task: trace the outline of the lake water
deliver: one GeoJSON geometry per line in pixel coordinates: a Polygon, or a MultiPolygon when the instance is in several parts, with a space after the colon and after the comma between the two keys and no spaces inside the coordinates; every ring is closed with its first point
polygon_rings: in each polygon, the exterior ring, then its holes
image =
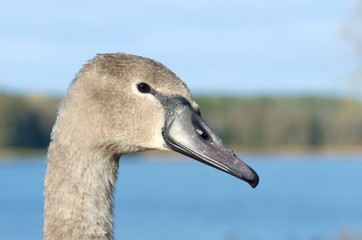
{"type": "MultiPolygon", "coordinates": [[[[245,154],[241,157],[257,171],[260,177],[260,185],[254,190],[244,182],[224,173],[192,160],[158,161],[154,162],[141,160],[155,158],[165,160],[166,156],[154,156],[134,155],[124,156],[120,162],[119,175],[115,197],[115,239],[140,240],[188,240],[192,239],[223,240],[252,240],[355,239],[362,236],[362,154],[310,154],[290,155],[268,154],[245,154]]],[[[46,166],[42,157],[34,158],[19,158],[17,162],[0,161],[0,240],[42,239],[43,211],[43,183],[46,166]]]]}

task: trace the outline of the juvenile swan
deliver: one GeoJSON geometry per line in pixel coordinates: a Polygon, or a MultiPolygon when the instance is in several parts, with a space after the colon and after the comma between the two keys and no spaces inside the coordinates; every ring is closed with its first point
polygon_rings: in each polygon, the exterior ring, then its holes
{"type": "Polygon", "coordinates": [[[60,107],[57,119],[52,132],[52,137],[47,156],[47,168],[45,181],[44,238],[62,240],[73,239],[112,239],[113,214],[112,216],[113,197],[120,156],[124,154],[152,149],[176,151],[237,177],[249,183],[252,187],[256,187],[259,180],[257,174],[228,149],[203,120],[198,106],[192,97],[186,85],[172,72],[162,64],[150,59],[122,53],[98,55],[82,68],[69,88],[67,94],[60,107]]]}

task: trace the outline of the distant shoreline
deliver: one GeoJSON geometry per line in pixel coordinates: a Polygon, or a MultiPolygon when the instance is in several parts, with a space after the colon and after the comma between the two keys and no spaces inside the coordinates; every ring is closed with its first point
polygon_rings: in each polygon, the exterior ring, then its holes
{"type": "MultiPolygon", "coordinates": [[[[224,141],[225,145],[236,152],[245,153],[291,153],[324,152],[331,153],[362,152],[362,101],[358,99],[302,96],[258,96],[251,97],[241,96],[208,96],[202,95],[194,97],[200,107],[202,116],[218,136],[224,141]]],[[[27,96],[5,94],[0,92],[0,157],[7,156],[45,155],[50,141],[51,130],[55,121],[60,99],[37,95],[25,95],[27,96]]]]}
{"type": "Polygon", "coordinates": [[[27,156],[35,156],[46,155],[47,149],[41,148],[0,148],[0,159],[6,157],[10,157],[27,156]]]}
{"type": "MultiPolygon", "coordinates": [[[[295,154],[321,153],[322,154],[343,154],[347,153],[356,154],[362,154],[362,146],[327,146],[315,148],[295,146],[282,147],[274,148],[248,148],[232,147],[229,148],[238,154],[295,154]]],[[[6,158],[18,157],[27,156],[46,156],[47,150],[43,148],[0,148],[0,160],[6,158]]],[[[172,157],[180,155],[174,152],[168,151],[164,151],[152,150],[139,153],[138,154],[153,156],[168,156],[172,157]]]]}

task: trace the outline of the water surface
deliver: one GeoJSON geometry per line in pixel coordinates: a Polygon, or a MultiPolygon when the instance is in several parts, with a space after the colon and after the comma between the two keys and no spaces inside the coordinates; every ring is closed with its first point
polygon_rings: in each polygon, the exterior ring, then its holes
{"type": "MultiPolygon", "coordinates": [[[[253,189],[247,184],[229,175],[192,160],[180,161],[141,161],[145,159],[162,159],[167,157],[136,155],[125,156],[120,163],[119,174],[115,196],[115,239],[142,240],[163,239],[182,240],[186,239],[231,240],[245,240],[335,239],[344,232],[350,232],[362,237],[362,154],[302,154],[296,155],[257,154],[241,156],[259,173],[261,181],[257,188],[253,189]]],[[[37,158],[20,158],[13,162],[2,160],[0,164],[0,239],[42,239],[43,210],[43,184],[46,165],[42,156],[37,158]]]]}

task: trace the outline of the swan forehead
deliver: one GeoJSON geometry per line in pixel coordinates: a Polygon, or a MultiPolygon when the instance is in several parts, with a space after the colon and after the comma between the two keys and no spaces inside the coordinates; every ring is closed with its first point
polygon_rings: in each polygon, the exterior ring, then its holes
{"type": "Polygon", "coordinates": [[[89,63],[94,66],[101,75],[110,75],[118,79],[123,82],[122,85],[126,83],[134,86],[139,83],[144,82],[148,83],[152,88],[166,95],[178,95],[186,98],[195,109],[199,107],[194,101],[190,92],[186,84],[178,78],[176,74],[175,74],[164,65],[152,59],[121,53],[117,53],[113,54],[100,54],[89,63]]]}

